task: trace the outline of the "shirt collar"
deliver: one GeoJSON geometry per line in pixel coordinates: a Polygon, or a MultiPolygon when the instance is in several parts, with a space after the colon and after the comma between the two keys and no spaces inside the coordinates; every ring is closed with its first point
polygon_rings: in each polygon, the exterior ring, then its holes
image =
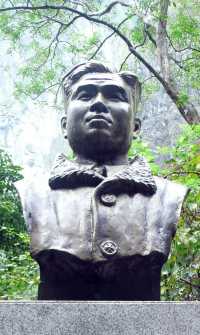
{"type": "Polygon", "coordinates": [[[52,170],[49,180],[49,185],[52,190],[61,189],[67,189],[87,186],[91,186],[95,187],[100,184],[103,186],[98,188],[100,191],[116,193],[126,193],[130,194],[141,193],[145,195],[153,195],[156,191],[156,184],[146,161],[143,157],[137,156],[129,162],[129,165],[124,165],[121,170],[110,177],[107,177],[106,166],[102,166],[100,167],[94,164],[82,165],[72,161],[68,160],[64,154],[62,154],[57,157],[56,163],[52,170]]]}

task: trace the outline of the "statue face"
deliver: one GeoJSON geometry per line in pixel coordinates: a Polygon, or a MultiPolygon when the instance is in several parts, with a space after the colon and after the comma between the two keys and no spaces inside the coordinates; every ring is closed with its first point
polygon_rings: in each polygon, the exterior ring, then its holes
{"type": "Polygon", "coordinates": [[[126,154],[130,145],[132,138],[134,126],[134,122],[133,103],[130,88],[117,74],[103,73],[92,73],[83,76],[72,88],[72,93],[69,99],[66,113],[67,117],[63,121],[63,127],[66,132],[71,146],[75,153],[91,159],[106,156],[114,157],[118,155],[126,154]]]}

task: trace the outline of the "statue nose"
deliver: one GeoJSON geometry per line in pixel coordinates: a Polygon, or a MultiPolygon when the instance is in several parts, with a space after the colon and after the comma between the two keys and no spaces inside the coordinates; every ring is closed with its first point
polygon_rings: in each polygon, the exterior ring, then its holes
{"type": "Polygon", "coordinates": [[[97,101],[91,105],[90,110],[90,111],[98,113],[104,113],[108,112],[108,111],[104,103],[100,101],[97,101]]]}

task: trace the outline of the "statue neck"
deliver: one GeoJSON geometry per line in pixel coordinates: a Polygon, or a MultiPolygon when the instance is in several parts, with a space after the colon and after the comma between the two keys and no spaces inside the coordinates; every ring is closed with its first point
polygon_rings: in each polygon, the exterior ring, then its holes
{"type": "Polygon", "coordinates": [[[106,157],[105,155],[101,157],[100,156],[96,157],[88,158],[79,154],[77,154],[75,160],[77,163],[82,164],[87,164],[106,165],[127,165],[128,163],[128,154],[118,155],[114,157],[106,157]]]}

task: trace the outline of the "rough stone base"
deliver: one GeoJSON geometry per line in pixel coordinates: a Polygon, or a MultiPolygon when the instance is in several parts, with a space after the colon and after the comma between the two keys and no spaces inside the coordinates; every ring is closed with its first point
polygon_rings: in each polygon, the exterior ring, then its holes
{"type": "Polygon", "coordinates": [[[0,334],[3,335],[61,335],[93,335],[97,334],[108,335],[112,334],[117,335],[141,335],[154,335],[161,335],[165,334],[170,335],[200,335],[200,303],[196,302],[186,303],[167,303],[163,302],[159,303],[123,302],[116,303],[108,302],[48,302],[0,302],[0,334]]]}

